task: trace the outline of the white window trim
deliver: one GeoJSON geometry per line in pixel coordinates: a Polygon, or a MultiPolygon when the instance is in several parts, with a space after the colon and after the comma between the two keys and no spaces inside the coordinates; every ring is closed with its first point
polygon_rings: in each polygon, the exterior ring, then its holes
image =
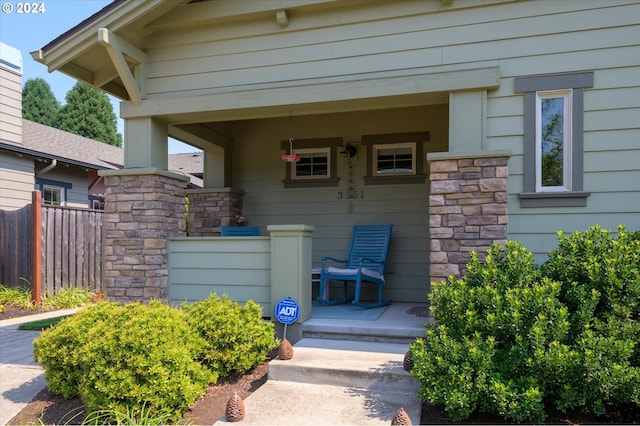
{"type": "Polygon", "coordinates": [[[372,160],[372,171],[375,176],[412,176],[416,175],[416,142],[403,142],[405,143],[381,144],[374,144],[372,147],[373,151],[372,160]],[[407,148],[411,148],[412,157],[411,162],[411,172],[386,172],[382,173],[378,171],[378,154],[379,150],[384,149],[403,148],[407,148]]]}
{"type": "Polygon", "coordinates": [[[327,161],[327,169],[326,174],[322,175],[298,176],[297,173],[297,163],[291,163],[291,179],[294,180],[321,179],[326,179],[330,178],[331,164],[331,150],[330,146],[325,148],[310,148],[294,149],[293,153],[298,155],[305,154],[325,154],[327,161]]]}
{"type": "Polygon", "coordinates": [[[572,89],[559,90],[541,91],[536,92],[536,128],[535,141],[536,169],[535,184],[536,192],[568,192],[572,191],[572,143],[572,89]],[[563,109],[563,184],[558,186],[542,186],[542,99],[564,98],[563,109]]]}
{"type": "Polygon", "coordinates": [[[66,201],[65,194],[66,192],[64,187],[48,184],[43,184],[42,189],[43,200],[43,204],[47,205],[56,206],[64,206],[66,205],[66,201]],[[56,204],[47,204],[45,203],[44,194],[46,190],[54,191],[58,191],[60,195],[60,204],[54,205],[56,204]]]}

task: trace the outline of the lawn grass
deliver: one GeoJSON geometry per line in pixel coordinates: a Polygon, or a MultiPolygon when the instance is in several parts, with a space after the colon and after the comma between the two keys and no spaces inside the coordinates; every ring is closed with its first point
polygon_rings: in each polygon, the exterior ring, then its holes
{"type": "Polygon", "coordinates": [[[21,324],[18,328],[20,330],[39,331],[44,330],[56,324],[62,320],[72,315],[64,315],[62,316],[54,317],[25,323],[21,324]]]}

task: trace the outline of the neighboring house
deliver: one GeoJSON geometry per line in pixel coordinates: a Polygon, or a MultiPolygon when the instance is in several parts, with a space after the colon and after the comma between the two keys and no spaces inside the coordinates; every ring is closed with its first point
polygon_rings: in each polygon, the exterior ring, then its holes
{"type": "MultiPolygon", "coordinates": [[[[640,229],[640,2],[636,0],[512,1],[508,0],[284,1],[116,1],[35,52],[32,58],[122,99],[120,115],[126,120],[124,170],[106,173],[107,203],[113,202],[115,212],[128,209],[119,200],[134,196],[125,189],[134,185],[140,195],[158,187],[153,207],[167,213],[158,215],[153,242],[139,234],[140,244],[109,261],[114,265],[125,263],[143,247],[158,253],[167,237],[179,235],[184,185],[179,175],[168,172],[167,135],[203,149],[203,190],[190,192],[191,207],[221,205],[228,207],[208,210],[218,225],[231,223],[241,213],[251,225],[304,224],[313,226],[313,262],[317,264],[321,255],[345,256],[352,224],[394,224],[387,274],[387,297],[402,301],[424,301],[431,281],[463,273],[470,252],[507,239],[519,240],[541,260],[556,244],[556,231],[584,230],[595,223],[614,230],[618,224],[640,229]],[[291,149],[303,159],[295,164],[281,161],[291,149]]],[[[115,267],[107,286],[113,296],[125,298],[164,296],[166,259],[160,259],[154,271],[141,279],[115,267]]],[[[124,229],[134,229],[140,221],[129,212],[112,217],[124,229]]],[[[107,244],[117,243],[117,233],[104,239],[107,244]]]]}
{"type": "MultiPolygon", "coordinates": [[[[0,147],[0,209],[19,209],[31,203],[31,191],[37,189],[41,191],[43,204],[98,209],[104,209],[104,178],[98,175],[99,170],[121,169],[124,163],[124,152],[121,148],[27,120],[21,118],[22,114],[21,100],[22,88],[21,68],[22,64],[20,52],[3,43],[2,50],[3,59],[0,63],[2,91],[2,113],[0,147]]],[[[171,160],[169,168],[181,172],[198,174],[198,164],[201,172],[201,162],[191,154],[177,154],[169,157],[178,161],[174,167],[171,160]]],[[[193,175],[192,182],[194,187],[201,187],[201,179],[193,175]]]]}

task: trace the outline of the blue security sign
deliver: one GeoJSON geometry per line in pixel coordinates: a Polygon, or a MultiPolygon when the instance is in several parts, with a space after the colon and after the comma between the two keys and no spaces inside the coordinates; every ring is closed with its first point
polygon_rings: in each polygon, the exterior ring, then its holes
{"type": "Polygon", "coordinates": [[[292,324],[299,318],[299,314],[300,310],[299,306],[295,300],[291,298],[282,298],[275,306],[275,316],[281,324],[292,324]]]}

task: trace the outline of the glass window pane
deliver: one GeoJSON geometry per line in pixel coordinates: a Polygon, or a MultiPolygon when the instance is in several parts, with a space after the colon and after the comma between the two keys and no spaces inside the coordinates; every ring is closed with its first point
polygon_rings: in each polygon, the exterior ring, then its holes
{"type": "Polygon", "coordinates": [[[377,162],[376,167],[377,173],[413,173],[413,151],[412,147],[396,147],[394,148],[381,148],[377,150],[377,162]]]}
{"type": "Polygon", "coordinates": [[[328,164],[329,162],[327,152],[309,152],[305,153],[299,153],[301,158],[295,165],[295,177],[299,178],[310,177],[327,177],[329,170],[328,164]]]}
{"type": "Polygon", "coordinates": [[[550,98],[541,100],[541,186],[562,186],[564,181],[563,177],[564,151],[564,98],[550,98]]]}
{"type": "Polygon", "coordinates": [[[61,204],[61,193],[60,189],[49,187],[43,187],[43,204],[48,205],[56,206],[61,204]]]}

